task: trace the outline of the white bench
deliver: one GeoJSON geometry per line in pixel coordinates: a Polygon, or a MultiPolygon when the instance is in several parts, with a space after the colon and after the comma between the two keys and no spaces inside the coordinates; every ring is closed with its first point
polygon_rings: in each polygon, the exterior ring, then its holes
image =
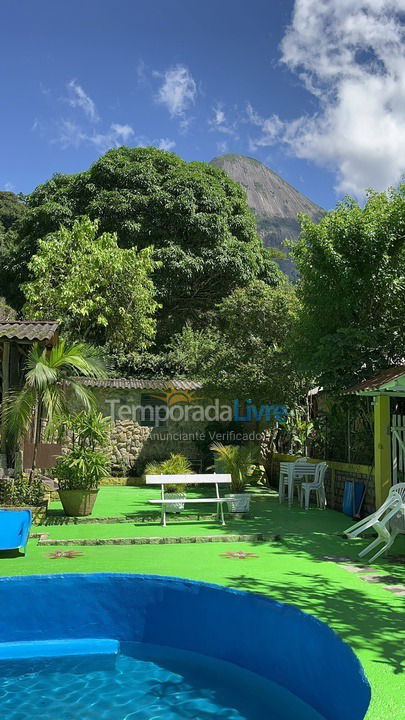
{"type": "Polygon", "coordinates": [[[231,485],[231,474],[214,474],[201,474],[167,475],[160,474],[150,475],[146,475],[145,480],[146,485],[161,485],[161,498],[148,500],[150,504],[161,504],[162,524],[166,527],[166,506],[170,504],[189,503],[197,504],[212,503],[216,503],[218,516],[221,517],[222,525],[225,525],[223,507],[223,502],[229,502],[229,498],[221,498],[219,491],[219,485],[231,485]],[[215,497],[201,498],[165,499],[165,485],[185,485],[215,485],[215,489],[216,493],[215,497]]]}

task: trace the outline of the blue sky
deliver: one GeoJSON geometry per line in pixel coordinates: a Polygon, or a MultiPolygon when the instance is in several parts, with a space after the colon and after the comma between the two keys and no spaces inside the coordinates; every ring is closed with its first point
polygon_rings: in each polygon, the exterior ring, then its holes
{"type": "Polygon", "coordinates": [[[86,169],[106,148],[126,144],[132,146],[153,144],[176,152],[185,159],[206,161],[223,152],[234,152],[257,157],[318,204],[330,209],[346,191],[359,197],[368,185],[381,189],[398,182],[405,168],[404,0],[323,0],[321,12],[318,0],[178,0],[35,0],[2,0],[0,14],[0,56],[1,78],[0,111],[0,188],[27,193],[56,172],[73,173],[86,169]]]}

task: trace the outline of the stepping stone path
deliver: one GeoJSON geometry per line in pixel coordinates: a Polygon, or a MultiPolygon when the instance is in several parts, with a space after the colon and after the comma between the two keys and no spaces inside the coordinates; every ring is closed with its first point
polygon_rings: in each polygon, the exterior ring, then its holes
{"type": "MultiPolygon", "coordinates": [[[[339,556],[324,556],[323,559],[329,562],[334,562],[341,568],[351,573],[358,574],[360,579],[369,583],[382,584],[385,590],[399,596],[405,596],[405,585],[398,583],[398,578],[392,575],[384,575],[380,572],[376,573],[374,568],[368,565],[360,564],[353,564],[352,559],[350,558],[339,556]]],[[[402,557],[404,556],[400,556],[400,564],[403,564],[402,557]]],[[[395,557],[393,561],[395,564],[395,557]]]]}

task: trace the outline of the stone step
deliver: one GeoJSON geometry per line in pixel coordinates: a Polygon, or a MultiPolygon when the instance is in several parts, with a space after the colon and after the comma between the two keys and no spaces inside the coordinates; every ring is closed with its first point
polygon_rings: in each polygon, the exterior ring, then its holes
{"type": "Polygon", "coordinates": [[[51,539],[46,535],[42,535],[39,539],[38,546],[88,546],[111,545],[147,545],[180,544],[194,544],[214,542],[226,543],[231,542],[261,542],[278,541],[280,537],[269,534],[258,533],[254,534],[215,535],[193,536],[151,537],[111,538],[62,539],[51,539]]]}
{"type": "MultiPolygon", "coordinates": [[[[95,524],[156,523],[161,523],[161,513],[157,512],[153,514],[134,517],[130,515],[124,516],[114,517],[96,518],[91,516],[85,517],[67,517],[63,515],[51,517],[49,515],[42,524],[49,527],[62,525],[95,524]]],[[[170,522],[180,522],[198,520],[211,520],[217,517],[215,513],[208,514],[198,513],[186,513],[181,512],[177,516],[170,514],[170,522]]],[[[252,518],[251,513],[224,513],[224,517],[230,519],[239,519],[252,518]]]]}

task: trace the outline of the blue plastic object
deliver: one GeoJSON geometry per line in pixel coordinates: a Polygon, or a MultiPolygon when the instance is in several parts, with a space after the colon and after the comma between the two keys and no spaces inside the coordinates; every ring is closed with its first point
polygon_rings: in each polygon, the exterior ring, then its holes
{"type": "Polygon", "coordinates": [[[364,493],[365,488],[365,484],[360,482],[355,482],[347,481],[345,483],[343,501],[343,513],[349,516],[354,517],[359,511],[364,493]],[[353,486],[354,488],[354,500],[353,497],[353,486]]]}
{"type": "Polygon", "coordinates": [[[293,607],[279,603],[265,597],[198,582],[166,577],[113,574],[68,575],[0,578],[0,642],[23,642],[65,639],[114,638],[120,641],[135,641],[192,651],[236,664],[284,687],[313,708],[327,720],[363,720],[370,700],[370,688],[356,655],[327,625],[293,607]]]}
{"type": "Polygon", "coordinates": [[[32,642],[22,642],[0,643],[0,661],[8,661],[20,659],[73,657],[85,655],[116,655],[119,653],[120,645],[118,641],[113,639],[98,639],[91,638],[85,639],[49,640],[32,642]]]}
{"type": "Polygon", "coordinates": [[[29,509],[21,511],[0,511],[0,550],[9,550],[23,548],[26,554],[26,550],[32,521],[32,513],[29,509]]]}

